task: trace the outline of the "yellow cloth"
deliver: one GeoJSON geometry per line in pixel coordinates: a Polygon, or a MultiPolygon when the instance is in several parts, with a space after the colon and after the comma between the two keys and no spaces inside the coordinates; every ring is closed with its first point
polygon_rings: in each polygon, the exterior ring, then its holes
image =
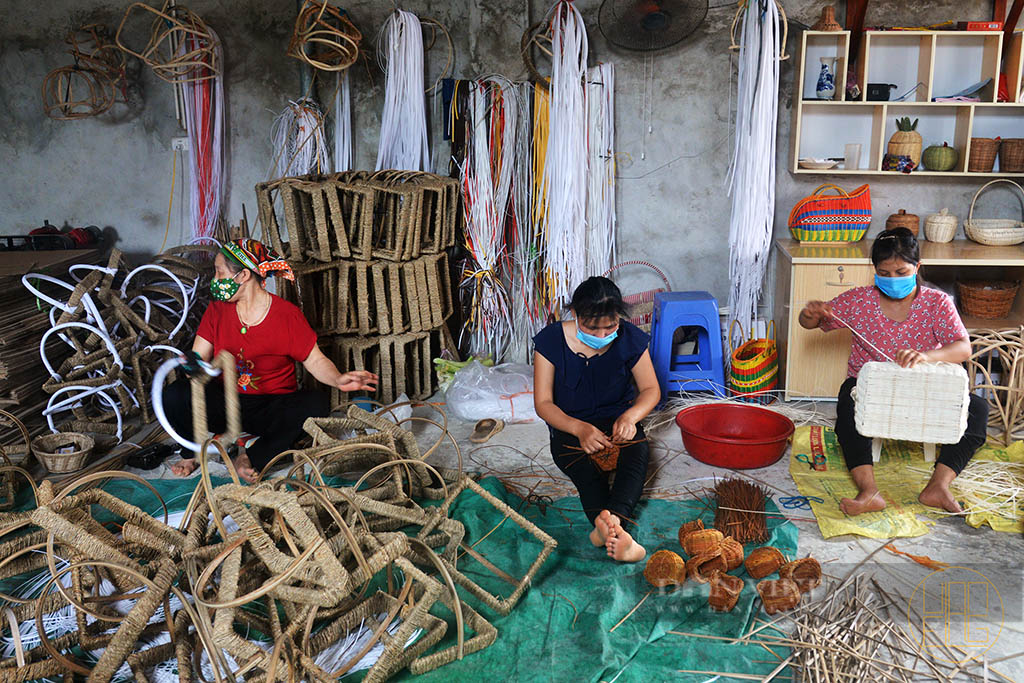
{"type": "MultiPolygon", "coordinates": [[[[919,513],[940,518],[941,512],[918,503],[917,497],[929,478],[932,464],[924,462],[922,444],[886,440],[883,444],[881,459],[874,467],[876,481],[886,504],[886,509],[849,517],[838,508],[841,498],[856,496],[857,490],[847,469],[833,429],[820,426],[806,426],[797,429],[794,434],[790,458],[790,472],[801,495],[824,498],[823,504],[810,502],[824,538],[845,534],[854,534],[875,538],[912,537],[927,534],[934,520],[918,518],[919,513]],[[797,457],[802,455],[812,462],[815,451],[826,456],[826,471],[816,471],[797,457]],[[910,467],[925,470],[921,472],[912,471],[910,467]]],[[[1024,442],[1017,441],[1005,448],[990,442],[975,454],[974,459],[1006,462],[1024,462],[1024,442]]],[[[1021,524],[991,511],[967,514],[965,521],[976,529],[987,522],[994,530],[1020,533],[1021,524]]]]}

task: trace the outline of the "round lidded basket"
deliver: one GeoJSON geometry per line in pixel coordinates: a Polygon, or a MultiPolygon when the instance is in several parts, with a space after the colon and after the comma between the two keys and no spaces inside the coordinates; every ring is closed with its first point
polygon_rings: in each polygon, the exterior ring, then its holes
{"type": "Polygon", "coordinates": [[[992,246],[1016,245],[1024,241],[1024,221],[1015,219],[974,219],[973,214],[978,197],[989,187],[997,183],[1010,183],[1024,198],[1024,188],[1012,180],[1001,178],[988,182],[978,190],[972,201],[969,217],[964,222],[964,229],[968,238],[979,243],[992,246]]]}
{"type": "Polygon", "coordinates": [[[968,316],[985,319],[1000,319],[1008,316],[1019,288],[1020,282],[998,281],[959,281],[957,285],[962,310],[968,316]]]}
{"type": "Polygon", "coordinates": [[[39,436],[32,440],[31,449],[38,461],[51,473],[66,473],[78,471],[84,467],[92,453],[95,446],[94,440],[87,435],[75,432],[65,432],[39,436]]]}
{"type": "Polygon", "coordinates": [[[1019,173],[1024,172],[1024,138],[1003,138],[999,150],[999,158],[1000,172],[1007,173],[1019,173]]]}
{"type": "Polygon", "coordinates": [[[1000,146],[1000,140],[991,138],[971,138],[968,163],[967,172],[988,173],[992,172],[997,153],[1000,146]]]}
{"type": "Polygon", "coordinates": [[[930,215],[926,218],[924,228],[925,235],[928,241],[942,243],[952,241],[956,234],[959,225],[959,221],[957,216],[950,214],[948,208],[943,208],[939,213],[930,215]]]}
{"type": "Polygon", "coordinates": [[[909,229],[916,238],[919,234],[920,218],[915,214],[907,213],[905,209],[900,209],[898,212],[889,216],[886,221],[886,230],[902,227],[909,229]]]}

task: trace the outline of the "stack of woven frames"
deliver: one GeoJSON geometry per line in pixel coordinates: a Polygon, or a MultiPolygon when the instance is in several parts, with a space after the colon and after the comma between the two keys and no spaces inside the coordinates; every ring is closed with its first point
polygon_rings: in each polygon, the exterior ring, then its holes
{"type": "MultiPolygon", "coordinates": [[[[381,376],[377,398],[390,403],[403,393],[417,399],[429,397],[436,387],[431,361],[444,349],[454,350],[454,343],[445,322],[454,310],[447,250],[455,245],[459,187],[457,181],[423,172],[382,171],[285,178],[257,185],[259,213],[267,241],[288,260],[296,274],[295,287],[287,286],[282,293],[298,304],[320,338],[320,346],[342,371],[367,369],[381,376]]],[[[343,398],[335,390],[332,402],[337,406],[343,398]]]]}
{"type": "Polygon", "coordinates": [[[199,458],[201,476],[180,522],[170,520],[162,497],[155,516],[94,486],[101,480],[122,476],[153,487],[129,472],[105,472],[84,476],[58,489],[48,481],[33,489],[37,505],[33,511],[0,515],[0,581],[30,575],[43,589],[30,598],[1,595],[0,610],[19,634],[14,655],[0,661],[0,680],[23,680],[77,674],[92,680],[289,680],[332,681],[347,672],[369,666],[365,681],[381,681],[406,668],[414,674],[429,671],[491,645],[498,636],[493,624],[459,597],[471,597],[481,611],[508,615],[556,545],[553,539],[459,470],[436,469],[425,461],[445,437],[423,452],[411,432],[385,418],[351,406],[342,418],[310,419],[305,425],[315,444],[308,449],[283,453],[270,466],[293,465],[284,475],[243,487],[218,442],[207,441],[199,458]],[[484,556],[463,524],[449,516],[454,503],[476,496],[494,507],[536,554],[523,577],[512,577],[484,556]],[[214,486],[206,453],[213,445],[235,481],[214,486]],[[469,567],[473,577],[489,576],[509,584],[502,593],[492,592],[465,573],[469,567]],[[328,485],[324,478],[344,473],[352,485],[328,485]],[[438,505],[420,506],[423,499],[439,501],[438,505]],[[454,639],[440,642],[454,628],[454,639]]]}

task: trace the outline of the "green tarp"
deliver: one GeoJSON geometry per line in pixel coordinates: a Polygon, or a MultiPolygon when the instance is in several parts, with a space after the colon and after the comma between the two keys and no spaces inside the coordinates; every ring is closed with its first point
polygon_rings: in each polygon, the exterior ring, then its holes
{"type": "MultiPolygon", "coordinates": [[[[487,477],[481,484],[556,539],[559,546],[539,571],[530,588],[508,616],[498,616],[460,590],[462,597],[499,629],[494,645],[420,677],[401,672],[397,680],[437,681],[497,679],[511,681],[707,681],[711,675],[683,674],[679,670],[722,671],[764,675],[776,667],[776,659],[763,648],[668,634],[672,630],[731,637],[741,635],[761,610],[753,582],[741,567],[733,572],[747,581],[735,610],[726,614],[712,612],[707,605],[708,586],[690,581],[676,592],[655,592],[613,632],[608,632],[652,589],[642,576],[643,564],[622,565],[607,558],[604,549],[592,547],[587,537],[590,527],[576,498],[565,498],[540,508],[507,493],[497,478],[487,477]]],[[[474,548],[515,578],[523,575],[541,548],[540,543],[512,522],[471,491],[465,491],[452,506],[452,516],[465,524],[469,544],[501,525],[474,548]]],[[[634,536],[652,553],[660,548],[681,552],[676,536],[681,523],[700,516],[710,528],[714,516],[701,501],[644,501],[636,512],[640,528],[634,536]]],[[[796,557],[797,529],[780,516],[767,518],[772,537],[765,543],[779,548],[790,558],[796,557]]],[[[159,508],[150,491],[131,481],[111,481],[105,489],[155,514],[159,508]]],[[[467,555],[459,560],[459,569],[491,592],[507,595],[512,588],[467,555]]],[[[197,480],[152,480],[173,511],[183,509],[197,480]]],[[[443,607],[432,611],[449,622],[449,631],[439,647],[455,644],[454,619],[443,607]]],[[[774,647],[776,654],[786,658],[788,651],[774,647]]],[[[779,512],[769,501],[769,512],[779,512]]]]}

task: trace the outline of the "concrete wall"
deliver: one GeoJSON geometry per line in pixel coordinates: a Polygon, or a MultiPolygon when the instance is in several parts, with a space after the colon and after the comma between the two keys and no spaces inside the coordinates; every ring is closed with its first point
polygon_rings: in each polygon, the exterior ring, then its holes
{"type": "MultiPolygon", "coordinates": [[[[0,154],[5,173],[0,188],[5,233],[22,233],[48,220],[57,224],[113,226],[120,238],[118,246],[129,253],[148,254],[158,250],[164,240],[172,165],[171,138],[180,134],[174,116],[173,89],[143,68],[138,108],[117,115],[65,123],[43,115],[39,87],[48,70],[70,61],[61,39],[71,26],[97,20],[116,27],[127,4],[91,0],[56,0],[50,4],[15,0],[0,21],[0,154]]],[[[708,289],[724,303],[728,294],[728,200],[724,183],[731,150],[730,105],[734,79],[728,46],[734,3],[714,0],[706,21],[688,41],[651,58],[651,131],[642,123],[645,57],[610,50],[597,27],[598,0],[578,0],[589,27],[591,62],[613,61],[616,65],[619,245],[620,259],[649,258],[665,268],[677,289],[708,289]]],[[[227,69],[229,185],[225,213],[235,223],[245,203],[251,223],[255,219],[254,184],[266,179],[271,162],[270,128],[276,114],[300,93],[298,62],[284,55],[295,12],[295,2],[263,0],[195,0],[190,6],[218,31],[224,41],[227,69]]],[[[513,78],[525,78],[518,45],[524,28],[540,19],[550,6],[547,1],[501,2],[407,0],[402,7],[447,24],[455,43],[455,75],[464,78],[499,72],[513,78]]],[[[929,178],[871,179],[876,233],[888,214],[901,207],[922,215],[946,206],[963,216],[979,183],[929,178]]],[[[371,167],[375,161],[384,76],[372,58],[353,69],[357,166],[371,167]]],[[[793,59],[783,64],[779,127],[777,236],[786,236],[786,219],[792,204],[819,184],[819,178],[795,177],[788,172],[793,59]]],[[[986,0],[873,3],[867,23],[937,22],[950,18],[989,18],[991,3],[986,0]]],[[[391,4],[357,0],[346,5],[371,47],[391,4]]],[[[801,26],[816,22],[821,1],[787,0],[791,53],[801,26]]],[[[181,242],[187,235],[187,193],[182,193],[180,166],[167,244],[181,242]]],[[[440,47],[428,54],[429,73],[435,77],[445,57],[440,47]]],[[[321,97],[330,97],[333,79],[321,81],[321,97]]],[[[443,166],[448,147],[442,143],[434,153],[443,166]]],[[[995,198],[1011,210],[1009,192],[995,198]]],[[[843,178],[840,184],[852,186],[861,179],[843,178]]],[[[440,142],[435,114],[433,144],[440,142]]],[[[636,279],[636,289],[654,284],[636,279]]]]}

